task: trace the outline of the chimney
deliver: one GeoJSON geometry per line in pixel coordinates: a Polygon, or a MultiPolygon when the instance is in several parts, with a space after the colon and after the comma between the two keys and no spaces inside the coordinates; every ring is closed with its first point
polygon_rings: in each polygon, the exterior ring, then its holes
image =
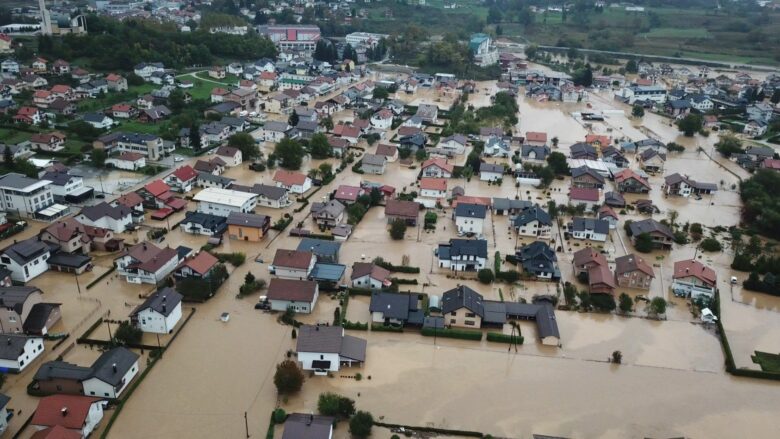
{"type": "Polygon", "coordinates": [[[117,364],[115,363],[112,364],[112,369],[115,374],[117,371],[117,364]]]}
{"type": "Polygon", "coordinates": [[[143,250],[146,251],[147,249],[147,245],[145,241],[143,244],[143,250]]]}
{"type": "Polygon", "coordinates": [[[12,342],[11,338],[7,338],[7,345],[9,345],[9,347],[12,343],[12,342]]]}
{"type": "Polygon", "coordinates": [[[61,415],[64,417],[66,417],[68,413],[68,408],[66,407],[62,407],[61,410],[61,415]]]}
{"type": "Polygon", "coordinates": [[[165,313],[167,312],[167,307],[165,303],[163,303],[162,308],[162,312],[165,313]]]}

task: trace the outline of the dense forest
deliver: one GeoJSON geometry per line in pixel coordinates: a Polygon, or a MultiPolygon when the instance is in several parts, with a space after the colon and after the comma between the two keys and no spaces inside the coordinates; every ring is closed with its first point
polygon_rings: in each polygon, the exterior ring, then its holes
{"type": "Polygon", "coordinates": [[[100,70],[132,70],[133,66],[141,62],[162,62],[168,67],[178,68],[196,65],[210,65],[218,59],[254,59],[276,56],[276,49],[271,41],[256,34],[239,36],[198,31],[189,33],[180,33],[173,24],[162,24],[146,21],[131,20],[120,22],[109,18],[92,15],[88,17],[90,32],[87,36],[66,36],[60,39],[42,36],[38,40],[38,52],[45,56],[70,60],[83,60],[89,68],[100,70]]]}

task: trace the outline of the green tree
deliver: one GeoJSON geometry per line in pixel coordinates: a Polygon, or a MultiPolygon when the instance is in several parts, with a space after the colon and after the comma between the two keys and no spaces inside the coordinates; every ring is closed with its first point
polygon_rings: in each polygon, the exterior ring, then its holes
{"type": "Polygon", "coordinates": [[[190,147],[195,151],[200,151],[202,146],[201,142],[200,129],[199,124],[195,123],[190,127],[189,136],[189,143],[190,147]]]}
{"type": "Polygon", "coordinates": [[[136,345],[140,344],[143,334],[142,330],[134,326],[126,321],[122,321],[119,326],[115,332],[114,337],[117,342],[123,345],[136,345]]]}
{"type": "Polygon", "coordinates": [[[345,419],[355,414],[355,403],[352,399],[330,392],[320,393],[318,400],[318,412],[323,415],[327,416],[340,417],[345,419]]]}
{"type": "Polygon", "coordinates": [[[228,146],[236,148],[241,151],[243,160],[252,160],[260,156],[260,151],[253,137],[249,134],[245,132],[240,132],[235,134],[234,134],[228,138],[228,146]]]}
{"type": "Polygon", "coordinates": [[[631,311],[633,307],[633,300],[630,296],[625,293],[621,293],[619,297],[619,308],[622,312],[627,313],[631,311]]]}
{"type": "Polygon", "coordinates": [[[303,373],[294,360],[285,360],[277,365],[274,377],[274,383],[277,389],[280,394],[290,394],[298,392],[303,385],[304,377],[303,373]]]}
{"type": "Polygon", "coordinates": [[[11,150],[10,146],[6,145],[4,148],[3,153],[3,161],[6,165],[6,166],[12,170],[13,170],[14,163],[12,150],[11,150]]]}
{"type": "Polygon", "coordinates": [[[578,300],[579,298],[580,307],[585,310],[589,310],[591,307],[593,303],[591,294],[587,291],[582,291],[577,294],[578,300]]]}
{"type": "Polygon", "coordinates": [[[591,294],[590,296],[593,307],[599,310],[604,311],[611,311],[615,310],[616,306],[615,300],[613,294],[591,294]]]}
{"type": "Polygon", "coordinates": [[[675,122],[679,130],[687,137],[691,137],[697,132],[701,131],[703,124],[703,119],[701,115],[691,113],[680,119],[675,122]]]}
{"type": "Polygon", "coordinates": [[[715,145],[717,151],[725,157],[729,157],[733,154],[743,153],[742,145],[741,141],[733,134],[729,133],[721,135],[718,141],[715,145]]]}
{"type": "Polygon", "coordinates": [[[484,284],[489,284],[493,282],[495,278],[495,276],[492,270],[487,268],[483,268],[485,269],[480,269],[477,274],[479,282],[483,283],[484,284]]]}
{"type": "Polygon", "coordinates": [[[280,167],[290,170],[296,170],[300,169],[305,153],[304,148],[295,140],[285,137],[275,146],[274,154],[278,159],[280,167]]]}
{"type": "Polygon", "coordinates": [[[383,87],[378,86],[374,88],[373,95],[372,94],[373,99],[379,99],[384,100],[388,98],[389,96],[389,91],[384,87],[383,87]]]}
{"type": "Polygon", "coordinates": [[[568,306],[572,307],[576,305],[576,299],[578,292],[576,286],[568,282],[565,282],[563,292],[565,301],[568,306]]]}
{"type": "Polygon", "coordinates": [[[312,136],[309,142],[309,147],[311,156],[315,159],[324,159],[332,156],[332,148],[328,141],[328,138],[322,133],[317,133],[312,136]]]}
{"type": "Polygon", "coordinates": [[[650,305],[650,311],[654,314],[658,315],[666,313],[667,303],[665,299],[661,297],[655,297],[651,300],[650,305]]]}
{"type": "Polygon", "coordinates": [[[674,142],[670,142],[668,143],[667,143],[666,147],[669,152],[682,152],[686,151],[684,146],[674,142]]]}
{"type": "Polygon", "coordinates": [[[358,411],[351,417],[349,424],[349,430],[352,435],[358,438],[366,438],[370,436],[374,421],[371,413],[363,411],[358,411]]]}
{"type": "Polygon", "coordinates": [[[406,222],[401,219],[396,219],[391,223],[390,234],[391,238],[395,240],[400,240],[404,239],[405,234],[407,227],[406,222]]]}
{"type": "Polygon", "coordinates": [[[299,121],[299,115],[298,115],[296,110],[294,109],[288,120],[289,125],[294,127],[298,125],[299,121]]]}
{"type": "Polygon", "coordinates": [[[377,206],[381,203],[382,199],[382,194],[380,190],[376,187],[373,187],[369,193],[369,200],[370,206],[377,206]]]}
{"type": "Polygon", "coordinates": [[[718,252],[722,250],[722,245],[717,239],[710,237],[703,239],[700,244],[701,250],[709,252],[718,252]]]}
{"type": "Polygon", "coordinates": [[[632,109],[632,116],[636,118],[641,118],[645,115],[645,111],[643,107],[639,105],[634,105],[632,109]]]}
{"type": "Polygon", "coordinates": [[[334,124],[333,120],[331,116],[326,116],[320,121],[320,125],[324,128],[329,132],[333,130],[334,126],[334,124]]]}
{"type": "Polygon", "coordinates": [[[635,247],[637,251],[644,253],[648,253],[652,252],[653,248],[653,241],[651,236],[647,233],[642,233],[635,237],[635,247]]]}
{"type": "Polygon", "coordinates": [[[417,161],[422,162],[426,160],[428,156],[428,155],[427,151],[423,148],[419,148],[415,153],[415,158],[417,161]]]}
{"type": "Polygon", "coordinates": [[[638,71],[638,65],[636,61],[632,59],[629,59],[626,64],[625,69],[627,73],[636,74],[638,71]]]}
{"type": "Polygon", "coordinates": [[[90,157],[93,167],[101,168],[105,166],[105,162],[107,158],[107,154],[104,149],[93,149],[90,157]]]}
{"type": "Polygon", "coordinates": [[[570,172],[566,157],[563,153],[556,151],[549,153],[547,158],[547,162],[552,171],[557,175],[568,175],[570,172]]]}

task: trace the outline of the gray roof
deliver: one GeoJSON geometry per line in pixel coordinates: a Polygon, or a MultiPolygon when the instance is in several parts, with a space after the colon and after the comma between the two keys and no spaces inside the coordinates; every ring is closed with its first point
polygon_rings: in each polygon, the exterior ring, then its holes
{"type": "Polygon", "coordinates": [[[47,381],[55,379],[60,379],[82,381],[90,377],[91,372],[91,367],[85,367],[62,361],[49,361],[41,365],[34,376],[34,381],[47,381]]]}
{"type": "Polygon", "coordinates": [[[479,172],[488,172],[499,173],[503,174],[505,169],[502,165],[486,163],[482,162],[484,163],[481,163],[479,168],[479,172]]]}
{"type": "Polygon", "coordinates": [[[609,234],[609,223],[605,220],[601,220],[592,218],[578,217],[574,217],[572,223],[572,231],[580,231],[591,230],[596,233],[605,234],[609,234]]]}
{"type": "Polygon", "coordinates": [[[443,293],[441,304],[441,312],[445,315],[464,307],[482,318],[485,312],[483,304],[483,296],[465,285],[461,285],[453,289],[447,291],[443,293]]]}
{"type": "Polygon", "coordinates": [[[445,249],[446,254],[450,257],[455,256],[473,256],[487,258],[487,240],[450,239],[449,244],[439,244],[439,259],[450,259],[444,257],[442,253],[442,249],[445,249]]]}
{"type": "Polygon", "coordinates": [[[17,361],[24,351],[24,347],[27,341],[32,338],[39,338],[37,337],[30,337],[21,335],[3,334],[0,337],[0,359],[17,361]]]}
{"type": "Polygon", "coordinates": [[[185,218],[182,222],[182,224],[186,224],[190,223],[199,225],[203,228],[214,231],[215,233],[224,230],[226,227],[226,218],[224,217],[195,211],[191,211],[185,213],[185,218]]]}
{"type": "Polygon", "coordinates": [[[196,178],[200,181],[207,181],[217,183],[225,187],[230,186],[235,180],[231,178],[226,177],[212,174],[208,172],[198,172],[198,177],[196,178]]]}
{"type": "Polygon", "coordinates": [[[670,238],[674,237],[671,230],[666,226],[659,222],[651,218],[650,218],[639,221],[631,222],[629,226],[633,236],[637,236],[643,233],[651,233],[655,232],[660,233],[670,238]]]}
{"type": "Polygon", "coordinates": [[[87,122],[91,122],[100,123],[104,121],[104,120],[108,117],[103,114],[97,113],[88,113],[83,115],[83,120],[87,122]]]}
{"type": "Polygon", "coordinates": [[[175,309],[177,305],[181,303],[183,296],[174,289],[170,287],[167,287],[152,294],[130,314],[133,316],[144,310],[150,309],[167,317],[175,309]]]}
{"type": "Polygon", "coordinates": [[[93,221],[95,221],[105,217],[109,217],[115,219],[120,219],[131,215],[131,209],[122,205],[112,206],[104,201],[96,205],[82,208],[81,214],[93,221]]]}
{"type": "Polygon", "coordinates": [[[517,253],[518,258],[521,260],[524,270],[531,273],[548,272],[558,273],[558,269],[556,265],[557,257],[554,251],[545,243],[541,241],[536,241],[528,245],[522,247],[517,253]]]}
{"type": "Polygon", "coordinates": [[[320,282],[337,282],[342,279],[346,270],[346,266],[342,264],[330,263],[323,263],[319,262],[314,265],[310,274],[310,279],[320,282]]]}
{"type": "Polygon", "coordinates": [[[626,205],[625,199],[624,199],[623,195],[617,192],[611,191],[605,193],[605,204],[615,206],[620,206],[622,207],[626,205]]]}
{"type": "Polygon", "coordinates": [[[316,256],[337,256],[340,250],[341,244],[338,242],[319,239],[311,238],[303,238],[296,249],[302,251],[311,251],[316,256]]]}
{"type": "Polygon", "coordinates": [[[270,131],[281,132],[286,132],[289,128],[288,122],[276,121],[269,121],[264,124],[263,129],[270,131]]]}
{"type": "Polygon", "coordinates": [[[541,146],[531,145],[527,144],[523,144],[521,148],[521,156],[527,158],[533,151],[535,154],[535,158],[539,160],[545,159],[551,152],[549,147],[545,145],[541,146]]]}
{"type": "Polygon", "coordinates": [[[458,203],[455,209],[455,217],[469,217],[483,219],[486,217],[486,213],[487,209],[486,206],[480,204],[458,203]]]}
{"type": "Polygon", "coordinates": [[[46,172],[40,179],[51,181],[53,185],[60,186],[64,186],[74,177],[66,172],[56,171],[52,172],[46,172]]]}
{"type": "Polygon", "coordinates": [[[281,439],[331,439],[332,426],[334,422],[334,418],[326,416],[309,414],[293,413],[288,416],[284,424],[284,431],[281,439]]]}
{"type": "Polygon", "coordinates": [[[2,409],[6,407],[8,403],[11,399],[12,398],[4,394],[0,393],[0,409],[2,409]]]}
{"type": "Polygon", "coordinates": [[[367,153],[362,157],[362,163],[365,164],[375,166],[381,166],[385,164],[387,160],[385,156],[367,153]]]}
{"type": "Polygon", "coordinates": [[[123,378],[129,369],[138,361],[139,355],[123,347],[117,347],[103,353],[92,365],[92,374],[90,378],[96,378],[115,387],[121,386],[123,378]],[[114,364],[117,368],[114,372],[114,364]]]}
{"type": "Polygon", "coordinates": [[[334,199],[327,202],[328,203],[316,202],[312,203],[311,208],[312,214],[316,217],[321,215],[327,213],[330,217],[335,218],[344,212],[345,208],[343,204],[338,201],[334,199]]]}
{"type": "Polygon", "coordinates": [[[246,192],[250,192],[271,200],[278,200],[282,198],[287,194],[288,190],[284,188],[262,184],[256,184],[250,187],[249,186],[237,185],[233,184],[231,189],[246,192]]]}
{"type": "Polygon", "coordinates": [[[23,324],[23,331],[28,334],[41,334],[43,330],[47,325],[47,323],[52,312],[59,311],[60,304],[54,303],[36,303],[31,309],[23,324]]]}
{"type": "Polygon", "coordinates": [[[23,265],[43,254],[50,251],[49,246],[39,240],[36,236],[13,244],[5,248],[1,253],[16,261],[19,265],[23,265]]]}
{"type": "Polygon", "coordinates": [[[296,348],[296,352],[337,353],[341,356],[349,358],[356,361],[365,361],[366,346],[367,342],[364,340],[344,334],[344,329],[337,326],[318,326],[304,325],[299,328],[296,348]]]}
{"type": "Polygon", "coordinates": [[[493,198],[492,201],[493,210],[525,209],[526,209],[532,206],[532,202],[525,200],[519,200],[504,198],[493,198]]]}
{"type": "Polygon", "coordinates": [[[250,227],[263,228],[270,222],[270,217],[263,215],[233,211],[231,211],[227,218],[227,225],[238,225],[250,227]]]}
{"type": "Polygon", "coordinates": [[[483,301],[484,314],[482,317],[484,323],[502,324],[506,322],[507,313],[504,302],[490,301],[483,301]]]}
{"type": "MultiPolygon", "coordinates": [[[[5,187],[16,189],[23,189],[27,187],[35,184],[39,182],[40,180],[29,178],[21,174],[15,173],[8,173],[0,177],[0,186],[5,187]]],[[[12,150],[13,152],[13,145],[12,150]]]]}
{"type": "Polygon", "coordinates": [[[382,312],[385,318],[389,318],[401,320],[407,320],[411,311],[416,311],[418,308],[418,294],[383,292],[385,291],[374,291],[371,295],[371,299],[369,309],[370,313],[377,312],[382,312]]]}
{"type": "Polygon", "coordinates": [[[4,307],[9,309],[13,309],[18,314],[22,314],[24,304],[30,295],[36,292],[41,292],[37,287],[25,286],[11,286],[9,287],[0,287],[0,307],[4,307]]]}
{"type": "Polygon", "coordinates": [[[514,226],[517,227],[524,225],[536,220],[543,225],[550,225],[552,224],[550,216],[547,212],[537,205],[532,207],[525,210],[517,216],[514,220],[514,226]]]}
{"type": "Polygon", "coordinates": [[[580,166],[582,167],[575,168],[571,170],[571,174],[573,178],[575,178],[584,175],[588,175],[594,178],[600,183],[605,183],[605,178],[595,170],[590,168],[586,166],[580,166]]]}
{"type": "Polygon", "coordinates": [[[570,146],[570,155],[572,158],[597,157],[597,153],[596,148],[589,144],[581,142],[574,144],[570,146]]]}

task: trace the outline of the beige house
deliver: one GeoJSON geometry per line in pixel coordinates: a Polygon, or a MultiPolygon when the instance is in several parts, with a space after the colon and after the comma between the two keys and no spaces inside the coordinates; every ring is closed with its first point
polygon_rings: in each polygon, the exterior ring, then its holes
{"type": "Polygon", "coordinates": [[[634,254],[629,254],[615,259],[615,275],[618,286],[626,288],[635,288],[648,290],[654,277],[654,273],[652,267],[642,258],[634,254]]]}
{"type": "Polygon", "coordinates": [[[466,286],[460,286],[444,293],[442,299],[441,304],[442,314],[444,318],[444,324],[451,327],[474,328],[480,328],[482,324],[482,317],[484,310],[482,300],[482,296],[466,286]]]}

